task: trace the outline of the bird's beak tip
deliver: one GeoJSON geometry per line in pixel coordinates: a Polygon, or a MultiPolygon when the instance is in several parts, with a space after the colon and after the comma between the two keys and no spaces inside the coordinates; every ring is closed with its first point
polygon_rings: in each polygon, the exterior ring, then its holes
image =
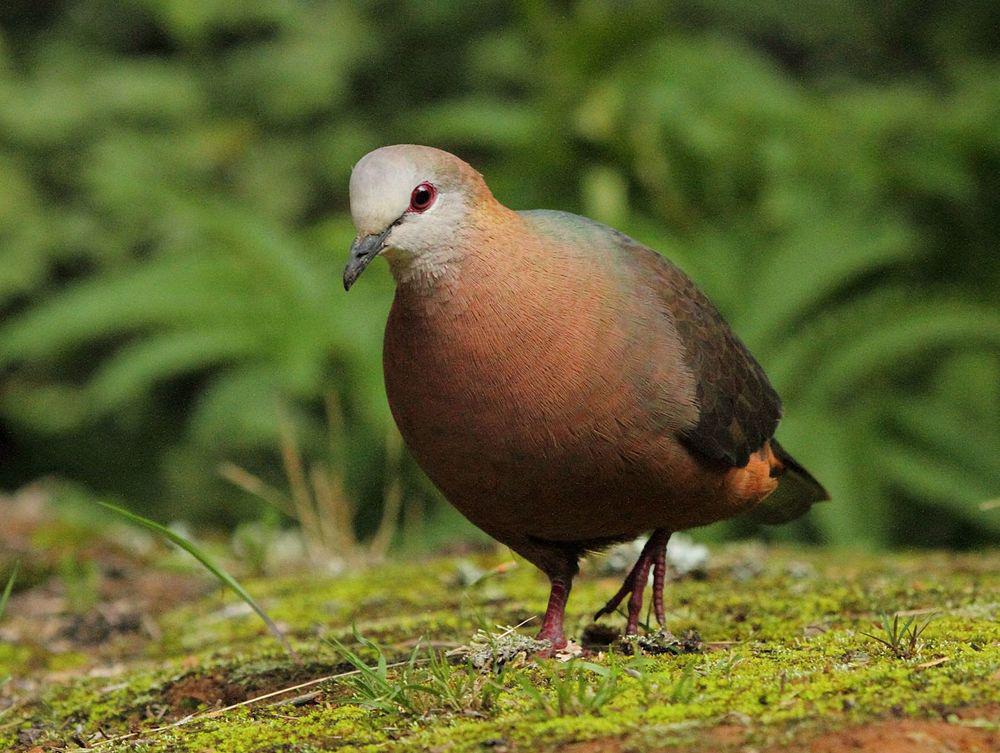
{"type": "Polygon", "coordinates": [[[374,258],[383,250],[385,240],[388,235],[388,228],[384,233],[359,236],[352,243],[347,264],[344,269],[343,282],[345,291],[349,291],[357,279],[374,258]]]}

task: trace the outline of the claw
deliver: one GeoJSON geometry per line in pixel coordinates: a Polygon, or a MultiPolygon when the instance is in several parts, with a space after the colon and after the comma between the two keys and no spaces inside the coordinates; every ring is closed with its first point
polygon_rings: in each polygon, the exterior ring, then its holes
{"type": "Polygon", "coordinates": [[[636,634],[643,602],[643,594],[651,568],[653,572],[653,595],[656,618],[661,625],[665,622],[665,613],[663,603],[663,592],[666,566],[665,549],[670,533],[658,528],[646,543],[639,557],[618,591],[595,615],[594,621],[615,611],[626,596],[630,595],[626,628],[626,635],[636,634]]]}
{"type": "Polygon", "coordinates": [[[642,554],[624,580],[623,584],[618,591],[594,616],[594,621],[598,620],[604,615],[613,613],[618,607],[623,600],[633,589],[636,572],[642,559],[642,554]]]}

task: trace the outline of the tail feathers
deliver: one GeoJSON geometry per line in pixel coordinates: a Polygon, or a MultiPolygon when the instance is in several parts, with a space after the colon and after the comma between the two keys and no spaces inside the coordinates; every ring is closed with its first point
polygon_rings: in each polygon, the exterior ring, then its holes
{"type": "Polygon", "coordinates": [[[759,505],[750,514],[751,519],[764,524],[779,524],[788,522],[805,514],[813,504],[830,499],[828,492],[810,473],[787,453],[773,437],[770,441],[770,448],[781,464],[774,469],[780,473],[779,486],[759,505]]]}

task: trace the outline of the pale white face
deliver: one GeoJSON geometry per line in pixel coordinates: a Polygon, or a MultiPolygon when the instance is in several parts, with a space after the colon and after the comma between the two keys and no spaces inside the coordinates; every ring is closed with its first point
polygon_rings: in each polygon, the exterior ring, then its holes
{"type": "Polygon", "coordinates": [[[379,234],[401,217],[409,207],[413,190],[423,182],[432,182],[434,176],[428,167],[418,165],[407,152],[399,147],[385,147],[366,154],[354,167],[350,181],[350,202],[352,218],[359,235],[379,234]]]}
{"type": "MultiPolygon", "coordinates": [[[[348,269],[357,255],[365,253],[372,257],[383,253],[389,260],[397,279],[416,272],[436,276],[445,270],[459,252],[459,233],[467,219],[470,203],[467,175],[456,166],[463,164],[454,156],[433,148],[411,145],[400,145],[380,148],[366,155],[355,166],[350,179],[350,200],[352,219],[358,232],[348,269]]],[[[349,281],[345,271],[345,285],[350,285],[361,270],[357,270],[349,281]]],[[[356,262],[362,270],[371,259],[356,262]]]]}

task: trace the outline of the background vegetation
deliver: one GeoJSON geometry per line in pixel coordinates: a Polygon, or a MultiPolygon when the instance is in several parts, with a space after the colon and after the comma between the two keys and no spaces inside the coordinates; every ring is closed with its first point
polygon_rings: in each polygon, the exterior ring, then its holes
{"type": "MultiPolygon", "coordinates": [[[[401,490],[403,514],[414,521],[444,508],[410,461],[397,461],[379,370],[381,333],[391,294],[389,275],[377,264],[348,298],[338,282],[352,232],[346,206],[349,169],[367,150],[391,142],[429,143],[454,151],[482,169],[498,198],[515,208],[552,207],[584,213],[621,228],[676,260],[710,293],[763,363],[787,402],[781,438],[829,486],[836,500],[800,523],[768,534],[867,546],[910,544],[972,546],[998,537],[1000,460],[1000,64],[995,37],[998,7],[987,3],[735,2],[324,2],[192,0],[7,0],[0,9],[0,484],[12,489],[50,473],[163,520],[182,518],[227,525],[260,515],[260,503],[219,477],[220,463],[231,462],[280,487],[290,459],[303,455],[357,505],[361,530],[377,528],[386,490],[401,490]]],[[[734,522],[715,529],[717,536],[749,533],[734,522]]],[[[444,523],[424,531],[452,536],[444,523]]]]}

